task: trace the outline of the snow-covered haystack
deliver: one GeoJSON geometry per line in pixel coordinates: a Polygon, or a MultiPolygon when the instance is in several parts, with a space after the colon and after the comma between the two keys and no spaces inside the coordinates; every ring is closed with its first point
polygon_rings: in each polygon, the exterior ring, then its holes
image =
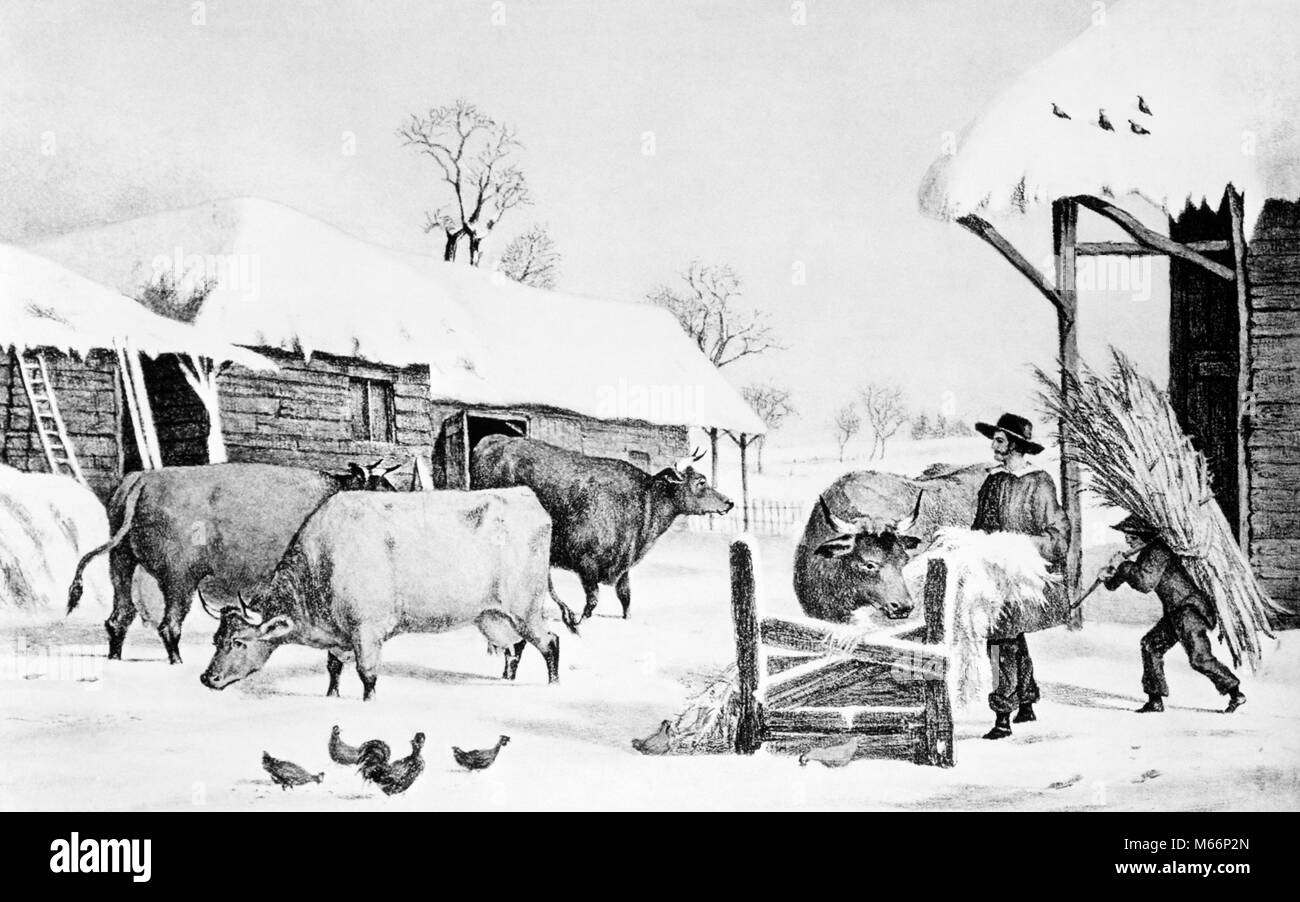
{"type": "MultiPolygon", "coordinates": [[[[44,612],[50,610],[63,611],[71,579],[81,556],[109,540],[107,512],[92,491],[69,477],[27,473],[0,464],[0,611],[44,612]]],[[[85,599],[104,607],[112,598],[106,554],[94,560],[84,573],[85,599]]]]}
{"type": "Polygon", "coordinates": [[[1059,587],[1059,578],[1047,571],[1046,564],[1029,536],[1004,532],[989,533],[953,528],[940,530],[931,545],[904,568],[910,595],[919,602],[923,595],[929,559],[942,559],[947,567],[944,613],[949,661],[949,691],[955,704],[969,704],[992,688],[991,672],[985,644],[1004,618],[1014,618],[1019,611],[1040,611],[1048,605],[1048,593],[1059,587]]]}
{"type": "Polygon", "coordinates": [[[1300,68],[1296,60],[1296,34],[1300,34],[1300,4],[1290,0],[1126,0],[1095,10],[1092,24],[1083,34],[1024,75],[998,96],[958,138],[954,152],[936,159],[922,182],[918,198],[923,213],[951,220],[967,214],[1017,214],[1054,199],[1083,194],[1119,198],[1135,194],[1176,215],[1188,200],[1217,206],[1229,182],[1245,194],[1247,235],[1265,199],[1300,197],[1300,68]],[[1113,130],[1101,126],[1102,109],[1113,130]]]}

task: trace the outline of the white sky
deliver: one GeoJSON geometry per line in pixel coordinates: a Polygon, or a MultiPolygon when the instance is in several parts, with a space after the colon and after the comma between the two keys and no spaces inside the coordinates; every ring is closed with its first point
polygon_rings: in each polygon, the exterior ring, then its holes
{"type": "MultiPolygon", "coordinates": [[[[528,147],[522,158],[538,203],[506,217],[488,251],[534,221],[549,223],[563,256],[561,289],[633,301],[698,258],[731,263],[745,280],[747,298],[770,312],[789,349],[727,370],[735,383],[769,377],[789,385],[802,416],[790,424],[802,440],[823,436],[832,411],[865,379],[895,381],[917,406],[936,411],[946,397],[966,420],[994,417],[1008,407],[1038,419],[1026,363],[1052,364],[1057,347],[1051,306],[990,249],[955,225],[928,221],[916,209],[916,186],[948,133],[959,131],[1002,86],[1089,26],[1093,0],[807,0],[806,24],[796,25],[790,0],[715,2],[307,2],[0,2],[0,239],[12,241],[220,197],[255,194],[283,202],[371,240],[408,249],[430,248],[420,229],[424,210],[435,207],[433,170],[393,136],[408,113],[464,97],[518,128],[528,147]],[[655,155],[642,154],[644,132],[654,132],[655,155]],[[343,153],[345,132],[355,135],[356,155],[343,153]],[[796,263],[806,272],[806,285],[791,284],[796,263]]],[[[1149,288],[1083,292],[1083,356],[1100,360],[1107,341],[1118,342],[1162,381],[1167,371],[1167,295],[1163,262],[1142,273],[1149,288]]],[[[1050,251],[1050,223],[1041,217],[1015,233],[1035,262],[1050,251]]]]}

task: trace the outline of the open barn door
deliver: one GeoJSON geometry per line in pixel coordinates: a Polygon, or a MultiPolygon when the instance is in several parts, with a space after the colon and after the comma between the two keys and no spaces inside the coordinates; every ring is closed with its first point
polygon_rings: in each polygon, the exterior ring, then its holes
{"type": "MultiPolygon", "coordinates": [[[[1209,464],[1215,498],[1239,539],[1239,431],[1240,427],[1239,376],[1241,363],[1239,344],[1240,329],[1237,286],[1190,262],[1170,257],[1170,398],[1182,427],[1209,464]]],[[[1217,212],[1203,204],[1199,209],[1188,209],[1169,225],[1172,239],[1183,242],[1223,240],[1232,235],[1231,218],[1226,199],[1217,212]]],[[[1235,256],[1229,241],[1227,250],[1203,252],[1211,259],[1232,268],[1235,256]]]]}
{"type": "Polygon", "coordinates": [[[441,473],[441,488],[465,490],[469,489],[469,432],[467,411],[462,410],[444,420],[435,448],[434,473],[441,473]]]}

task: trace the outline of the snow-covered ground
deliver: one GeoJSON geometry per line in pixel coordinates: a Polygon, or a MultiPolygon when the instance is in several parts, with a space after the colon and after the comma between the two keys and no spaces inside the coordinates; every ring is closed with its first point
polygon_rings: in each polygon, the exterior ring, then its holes
{"type": "MultiPolygon", "coordinates": [[[[725,536],[669,532],[634,573],[632,619],[623,622],[611,590],[578,638],[561,630],[561,683],[548,687],[540,655],[527,649],[515,684],[498,679],[501,664],[473,628],[439,636],[403,636],[388,642],[376,700],[363,704],[354,670],[345,671],[341,699],[326,699],[324,653],[302,648],[279,649],[260,674],[217,693],[197,681],[211,653],[212,622],[197,607],[184,626],[183,665],[169,666],[154,630],[135,624],[122,662],[104,662],[103,607],[88,605],[71,617],[10,618],[0,623],[0,657],[9,658],[0,687],[0,809],[341,809],[354,810],[513,809],[1300,809],[1300,636],[1286,633],[1261,672],[1245,681],[1248,704],[1230,717],[1217,712],[1223,701],[1176,649],[1166,658],[1172,693],[1164,716],[1141,716],[1139,637],[1154,619],[1154,602],[1132,595],[1121,623],[1088,605],[1089,623],[1080,633],[1056,629],[1029,638],[1044,695],[1037,721],[998,743],[980,740],[991,715],[980,707],[957,712],[956,767],[946,770],[865,758],[836,771],[763,751],[754,756],[643,757],[628,744],[685,708],[689,694],[733,658],[725,536]],[[334,723],[351,742],[381,736],[401,755],[416,730],[427,733],[427,771],[407,794],[390,799],[327,757],[327,738],[334,723]],[[42,651],[90,645],[89,671],[14,678],[12,660],[20,641],[28,660],[42,651]],[[325,773],[324,783],[282,793],[259,767],[263,750],[325,773]],[[470,774],[456,769],[449,748],[489,746],[501,732],[513,738],[491,770],[470,774]]],[[[760,539],[765,612],[797,614],[789,583],[793,539],[760,539]]],[[[582,597],[576,579],[557,571],[557,589],[569,599],[582,597]]]]}

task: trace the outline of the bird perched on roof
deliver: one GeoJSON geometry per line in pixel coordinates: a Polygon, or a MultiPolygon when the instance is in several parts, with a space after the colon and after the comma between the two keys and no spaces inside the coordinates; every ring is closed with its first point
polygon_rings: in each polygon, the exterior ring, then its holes
{"type": "Polygon", "coordinates": [[[1104,109],[1099,109],[1098,125],[1104,130],[1114,131],[1113,125],[1105,113],[1104,109]]]}
{"type": "Polygon", "coordinates": [[[660,755],[668,752],[671,735],[671,722],[664,719],[657,731],[643,739],[633,739],[631,743],[634,749],[643,754],[652,755],[660,755]]]}
{"type": "Polygon", "coordinates": [[[510,737],[502,734],[493,748],[466,752],[458,747],[452,746],[454,758],[459,765],[469,770],[477,770],[486,769],[494,763],[501,749],[510,741],[510,737]]]}
{"type": "Polygon", "coordinates": [[[262,765],[264,769],[270,776],[273,782],[278,785],[284,790],[311,782],[322,783],[324,773],[314,774],[309,773],[306,769],[292,762],[275,758],[264,751],[262,759],[262,765]]]}
{"type": "Polygon", "coordinates": [[[1148,135],[1152,133],[1146,128],[1132,120],[1129,120],[1130,128],[1133,133],[1140,135],[1148,135]]]}
{"type": "Polygon", "coordinates": [[[806,766],[809,761],[816,761],[827,767],[843,767],[852,761],[857,750],[859,742],[859,736],[853,735],[846,742],[837,745],[811,748],[801,754],[799,758],[799,766],[806,766]]]}
{"type": "Polygon", "coordinates": [[[407,790],[422,772],[425,766],[421,753],[425,740],[424,732],[417,732],[411,742],[412,750],[410,756],[388,763],[388,745],[376,739],[366,743],[359,749],[359,771],[364,780],[377,784],[386,795],[398,794],[407,790]]]}
{"type": "MultiPolygon", "coordinates": [[[[329,753],[332,761],[344,765],[351,765],[359,763],[360,748],[345,743],[341,738],[340,726],[334,725],[332,730],[329,742],[329,753]]],[[[383,760],[387,761],[387,752],[383,760]]],[[[379,742],[377,739],[371,742],[379,742]]]]}
{"type": "Polygon", "coordinates": [[[1142,95],[1137,95],[1138,108],[1141,113],[1148,115],[1153,115],[1145,100],[1142,95]]]}
{"type": "Polygon", "coordinates": [[[1058,106],[1054,101],[1052,104],[1052,112],[1056,117],[1064,119],[1071,119],[1072,117],[1058,106]]]}

